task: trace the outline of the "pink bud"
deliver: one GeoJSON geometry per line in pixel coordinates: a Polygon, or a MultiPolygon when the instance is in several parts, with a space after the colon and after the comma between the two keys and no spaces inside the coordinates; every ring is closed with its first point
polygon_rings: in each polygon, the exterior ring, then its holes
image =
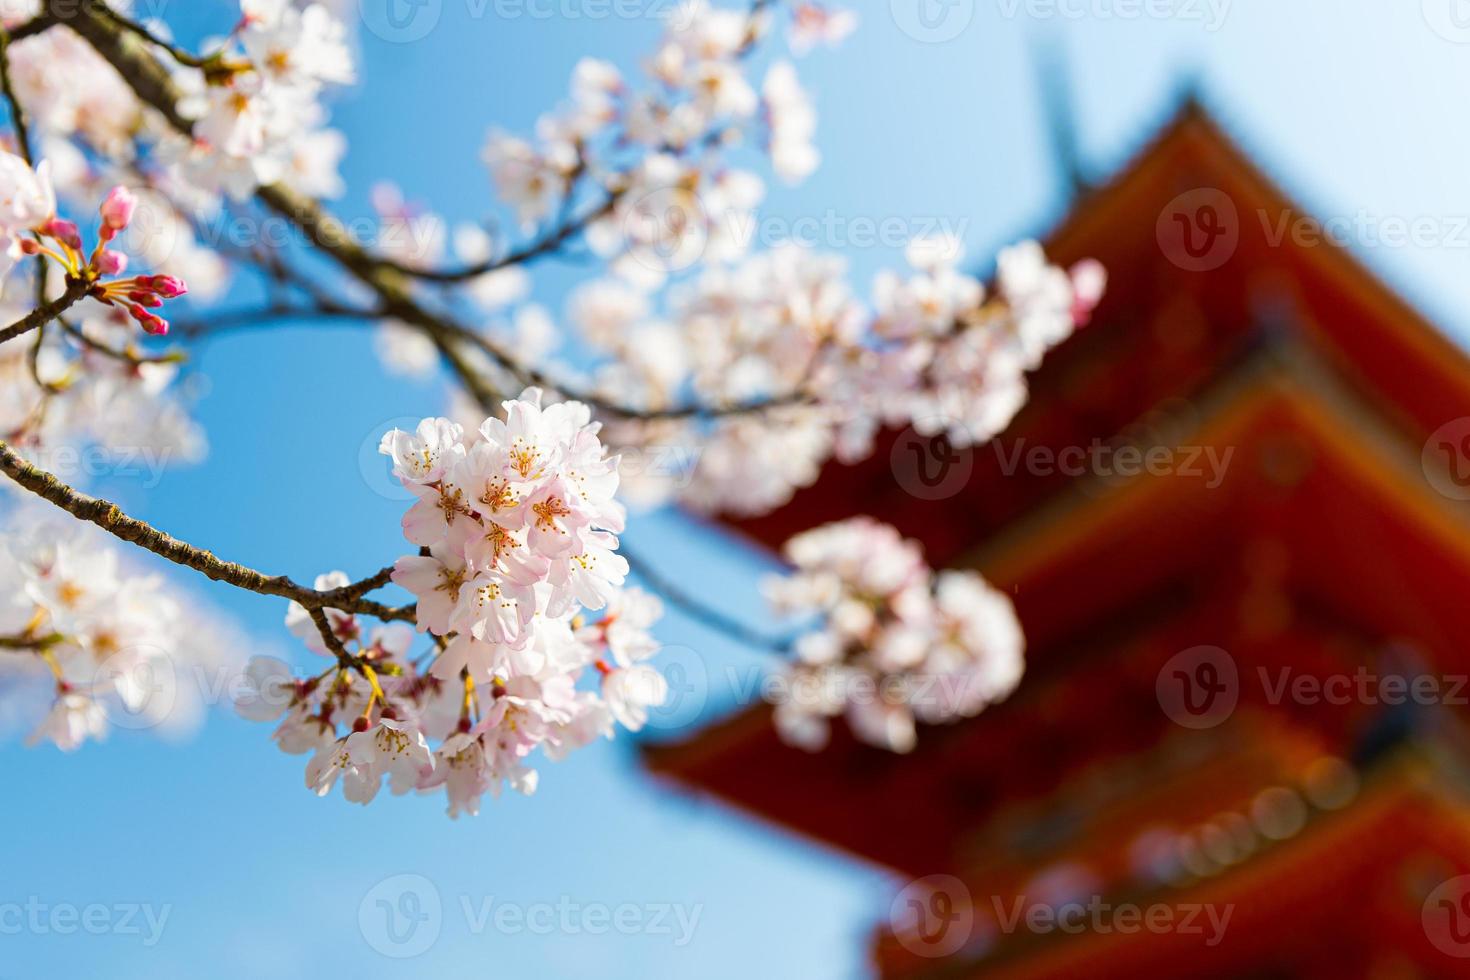
{"type": "Polygon", "coordinates": [[[127,295],[129,300],[144,307],[155,308],[163,306],[163,299],[156,294],[139,291],[130,291],[127,295]]]}
{"type": "Polygon", "coordinates": [[[28,255],[34,255],[39,254],[42,246],[32,239],[20,239],[20,245],[21,251],[28,255]]]}
{"type": "Polygon", "coordinates": [[[54,238],[73,250],[80,252],[82,248],[78,227],[73,222],[54,217],[46,222],[41,229],[42,233],[54,238]]]}
{"type": "Polygon", "coordinates": [[[140,285],[153,291],[165,298],[172,299],[187,293],[187,286],[183,281],[175,277],[164,275],[157,275],[149,277],[139,277],[138,281],[140,285]]]}
{"type": "Polygon", "coordinates": [[[120,276],[126,269],[128,260],[125,254],[110,250],[103,250],[98,256],[96,262],[96,268],[102,275],[111,276],[120,276]]]}
{"type": "Polygon", "coordinates": [[[128,308],[129,313],[140,325],[144,331],[152,335],[167,335],[170,326],[167,321],[145,310],[141,306],[133,305],[128,308]]]}
{"type": "Polygon", "coordinates": [[[125,187],[119,185],[112,188],[99,208],[99,212],[106,227],[115,231],[124,230],[132,219],[137,202],[135,196],[125,187]]]}

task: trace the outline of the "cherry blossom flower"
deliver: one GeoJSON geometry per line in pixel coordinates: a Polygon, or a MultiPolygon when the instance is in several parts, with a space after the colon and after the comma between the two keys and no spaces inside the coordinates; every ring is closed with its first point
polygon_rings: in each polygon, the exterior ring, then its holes
{"type": "Polygon", "coordinates": [[[972,571],[944,571],[935,576],[924,562],[917,544],[902,538],[895,529],[864,517],[823,526],[790,539],[784,551],[795,573],[766,582],[766,594],[778,612],[816,618],[815,627],[795,643],[796,660],[784,672],[773,716],[779,733],[790,743],[814,751],[826,743],[829,719],[844,714],[855,736],[865,742],[897,752],[910,752],[918,742],[916,720],[939,725],[972,716],[1010,694],[1022,676],[1024,640],[1010,601],[972,571]]]}
{"type": "MultiPolygon", "coordinates": [[[[14,296],[81,295],[65,320],[35,327],[34,343],[0,346],[0,438],[35,456],[55,446],[158,446],[169,458],[198,459],[205,445],[185,409],[175,355],[147,356],[137,344],[170,331],[164,304],[216,299],[242,267],[331,315],[353,311],[378,324],[374,342],[389,372],[424,379],[446,366],[475,396],[379,443],[411,500],[401,518],[406,553],[340,609],[288,606],[285,625],[314,655],[304,673],[275,658],[255,657],[241,676],[240,714],[273,725],[272,740],[287,754],[307,756],[306,786],[367,804],[382,792],[444,792],[450,814],[477,813],[485,793],[536,791],[540,763],[646,724],[669,687],[654,665],[659,599],[627,585],[625,501],[745,515],[778,508],[834,461],[862,459],[882,430],[909,427],[968,447],[995,436],[1026,400],[1026,373],[1093,314],[1107,279],[1096,262],[1060,270],[1030,241],[1001,252],[991,285],[967,272],[957,237],[921,237],[905,251],[906,267],[853,287],[844,258],[803,247],[756,248],[754,214],[766,191],[764,169],[793,184],[819,168],[815,107],[793,64],[782,55],[750,57],[783,16],[792,55],[839,43],[857,24],[853,14],[814,0],[725,10],[705,0],[680,2],[646,60],[626,68],[588,57],[575,65],[564,99],[523,134],[491,131],[481,153],[496,199],[476,224],[452,221],[385,183],[372,188],[376,241],[338,240],[339,219],[312,198],[340,196],[346,139],[331,127],[325,99],[355,78],[345,0],[241,0],[239,21],[196,56],[173,46],[165,24],[133,27],[127,57],[157,59],[147,87],[103,58],[81,32],[51,26],[10,46],[10,81],[29,121],[22,157],[0,151],[0,248],[20,274],[0,306],[0,323],[26,316],[14,296]],[[219,249],[218,231],[253,194],[355,275],[321,287],[287,250],[219,249]],[[583,250],[603,267],[570,293],[563,316],[532,300],[531,260],[566,248],[583,250]],[[405,608],[365,598],[387,578],[414,598],[405,608]],[[674,469],[623,465],[671,448],[688,460],[674,469]],[[62,208],[100,206],[94,222],[57,213],[62,208]],[[494,413],[487,391],[517,392],[494,413]]],[[[795,571],[770,590],[778,609],[806,619],[784,675],[794,689],[773,711],[782,737],[815,749],[840,715],[860,740],[908,752],[927,726],[970,716],[1008,695],[1021,677],[1023,640],[1008,599],[970,572],[932,572],[916,545],[868,518],[808,531],[786,549],[795,571]]],[[[114,709],[156,722],[148,672],[173,669],[190,608],[153,579],[127,573],[111,549],[0,538],[0,631],[21,650],[0,667],[52,706],[35,733],[67,750],[109,731],[114,709]]],[[[317,591],[346,589],[353,580],[340,570],[315,579],[317,591]]]]}
{"type": "MultiPolygon", "coordinates": [[[[365,638],[358,617],[327,608],[328,638],[299,604],[288,611],[288,625],[313,651],[334,656],[337,664],[316,677],[292,678],[277,661],[252,661],[238,710],[259,721],[284,717],[274,736],[284,752],[313,755],[306,772],[307,787],[324,796],[340,783],[347,800],[366,803],[374,798],[386,774],[394,791],[445,789],[451,815],[477,812],[481,795],[509,786],[527,794],[538,784],[533,755],[541,747],[555,760],[599,737],[612,737],[614,721],[636,731],[667,692],[663,679],[647,661],[659,650],[648,631],[661,614],[661,604],[641,592],[621,590],[628,564],[615,552],[624,514],[616,501],[617,472],[585,404],[545,401],[539,389],[504,402],[504,414],[467,430],[442,418],[423,420],[412,434],[395,430],[383,437],[381,450],[416,499],[404,521],[405,537],[424,548],[395,562],[391,580],[415,595],[417,628],[435,640],[427,659],[413,656],[413,632],[389,626],[365,638]]],[[[331,572],[314,583],[319,592],[346,587],[348,576],[331,572]]]]}
{"type": "Polygon", "coordinates": [[[47,741],[70,753],[90,739],[101,740],[116,727],[172,734],[187,731],[200,719],[205,692],[191,680],[227,663],[227,646],[235,638],[195,599],[181,595],[168,584],[133,567],[98,529],[60,523],[27,505],[15,510],[0,531],[0,633],[13,645],[0,653],[0,714],[25,718],[25,702],[35,699],[51,706],[29,736],[29,744],[47,741]]]}

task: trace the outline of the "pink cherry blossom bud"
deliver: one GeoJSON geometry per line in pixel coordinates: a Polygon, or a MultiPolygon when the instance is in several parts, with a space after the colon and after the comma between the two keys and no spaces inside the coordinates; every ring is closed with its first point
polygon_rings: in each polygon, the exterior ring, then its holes
{"type": "Polygon", "coordinates": [[[32,239],[20,239],[20,248],[22,252],[28,255],[37,255],[41,250],[41,245],[32,239]]]}
{"type": "Polygon", "coordinates": [[[155,308],[163,306],[163,299],[159,296],[153,293],[140,291],[130,291],[127,295],[129,300],[144,307],[155,308]]]}
{"type": "Polygon", "coordinates": [[[114,186],[101,205],[99,211],[105,227],[115,231],[126,228],[133,216],[136,205],[136,198],[125,186],[114,186]]]}
{"type": "Polygon", "coordinates": [[[167,335],[170,326],[167,321],[151,313],[136,304],[128,307],[128,312],[140,325],[144,331],[152,335],[167,335]]]}
{"type": "Polygon", "coordinates": [[[176,277],[164,275],[138,277],[139,285],[151,290],[164,298],[171,299],[183,295],[188,291],[185,283],[176,277]]]}
{"type": "Polygon", "coordinates": [[[126,269],[128,260],[125,254],[110,250],[103,250],[98,256],[96,262],[96,268],[102,275],[111,276],[121,275],[126,269]]]}
{"type": "Polygon", "coordinates": [[[81,251],[82,247],[78,228],[73,222],[63,219],[52,217],[41,228],[42,233],[56,239],[75,251],[81,251]]]}

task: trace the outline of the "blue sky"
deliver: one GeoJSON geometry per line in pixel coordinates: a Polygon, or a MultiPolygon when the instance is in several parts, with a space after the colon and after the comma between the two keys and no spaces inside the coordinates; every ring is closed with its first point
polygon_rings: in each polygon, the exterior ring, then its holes
{"type": "MultiPolygon", "coordinates": [[[[639,771],[629,741],[600,745],[543,770],[540,793],[488,806],[478,819],[447,820],[439,797],[386,799],[365,810],[302,788],[303,760],[275,752],[267,729],[217,711],[194,740],[176,745],[126,733],[74,755],[2,745],[7,834],[0,848],[0,904],[145,905],[167,917],[155,944],[144,934],[0,933],[0,978],[69,974],[118,977],[523,976],[850,976],[863,974],[865,937],[898,885],[887,875],[657,786],[639,771]],[[388,961],[372,945],[380,882],[420,875],[440,898],[439,935],[420,957],[388,961]],[[502,903],[523,911],[558,906],[586,926],[603,910],[631,906],[648,926],[661,907],[671,931],[549,933],[493,917],[502,903]],[[694,924],[684,943],[674,908],[694,924]]],[[[1360,242],[1366,261],[1461,340],[1470,328],[1470,235],[1455,226],[1470,213],[1470,128],[1449,111],[1470,87],[1470,48],[1453,0],[1385,4],[1366,0],[1153,0],[952,0],[927,21],[947,40],[917,41],[912,0],[859,3],[862,26],[841,51],[814,53],[800,67],[819,104],[824,166],[799,190],[772,185],[768,216],[831,218],[841,230],[858,218],[950,223],[982,263],[1000,243],[1047,228],[1063,206],[1042,120],[1033,58],[1038,42],[1060,45],[1070,60],[1081,147],[1098,175],[1124,160],[1167,114],[1184,79],[1194,77],[1227,126],[1300,201],[1321,216],[1436,219],[1445,241],[1400,249],[1360,242]]],[[[400,552],[400,502],[377,494],[359,466],[362,448],[395,421],[436,411],[439,385],[407,385],[383,377],[364,337],[351,330],[298,328],[231,335],[198,351],[199,411],[213,446],[205,465],[170,472],[155,490],[119,481],[98,487],[147,519],[231,558],[303,578],[331,567],[368,572],[400,552]]],[[[490,124],[526,131],[542,108],[562,97],[572,64],[589,53],[629,65],[657,34],[653,18],[599,16],[612,6],[598,0],[546,0],[532,17],[529,2],[438,0],[438,22],[421,40],[395,44],[363,31],[363,84],[335,103],[335,121],[351,138],[344,213],[364,214],[368,186],[386,177],[454,220],[482,218],[493,200],[477,153],[490,124]]],[[[670,514],[637,520],[627,538],[725,609],[758,618],[754,555],[670,514]]],[[[180,571],[175,577],[236,616],[264,650],[294,656],[279,602],[212,587],[180,571]]],[[[723,677],[759,662],[674,614],[660,632],[684,665],[704,664],[719,704],[723,677]]],[[[831,245],[849,256],[858,282],[899,259],[894,249],[854,246],[840,230],[831,245]]],[[[229,27],[231,10],[216,0],[189,4],[184,35],[229,27]]],[[[585,269],[548,267],[537,290],[553,306],[585,269]]]]}

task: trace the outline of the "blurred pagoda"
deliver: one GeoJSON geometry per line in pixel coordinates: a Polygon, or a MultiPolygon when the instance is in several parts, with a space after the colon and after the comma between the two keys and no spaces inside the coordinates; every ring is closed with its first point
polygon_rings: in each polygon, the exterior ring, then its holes
{"type": "Polygon", "coordinates": [[[962,489],[947,496],[913,491],[913,479],[896,479],[914,434],[889,433],[866,463],[832,466],[779,512],[729,524],[772,549],[800,530],[857,514],[873,514],[921,541],[933,566],[975,567],[1013,596],[1027,636],[1027,677],[1009,700],[962,724],[921,729],[917,750],[898,756],[856,743],[838,723],[831,746],[815,755],[781,744],[765,707],[749,708],[682,743],[647,748],[652,770],[798,833],[894,870],[898,880],[957,881],[916,893],[914,921],[875,908],[871,958],[886,977],[1470,977],[1470,869],[1469,740],[1462,734],[1470,656],[1470,360],[1342,248],[1295,232],[1304,216],[1192,98],[1152,142],[1106,184],[1083,189],[1045,247],[1057,263],[1096,257],[1109,269],[1109,292],[1088,326],[1051,354],[1033,380],[1031,401],[997,444],[964,454],[962,489]],[[1140,906],[1231,908],[1228,926],[1212,945],[1210,930],[1031,929],[1002,921],[1015,901],[1056,909],[1090,900],[1140,906]],[[1016,452],[1095,445],[1167,448],[1168,471],[1128,476],[1014,464],[1016,452]],[[1396,697],[1384,677],[1437,682],[1437,695],[1396,697]],[[1343,677],[1369,679],[1371,695],[1330,696],[1343,677]],[[1229,463],[1218,481],[1204,463],[1208,449],[1229,463]]]}

